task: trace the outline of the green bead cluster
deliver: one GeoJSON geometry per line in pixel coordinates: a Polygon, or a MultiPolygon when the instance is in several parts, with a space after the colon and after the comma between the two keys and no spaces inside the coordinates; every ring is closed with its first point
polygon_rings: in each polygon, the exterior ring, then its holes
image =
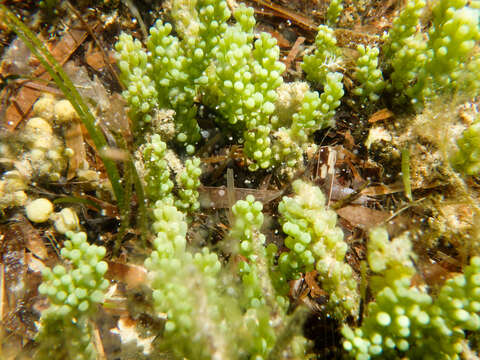
{"type": "Polygon", "coordinates": [[[241,124],[247,122],[248,111],[260,107],[263,101],[263,94],[254,94],[255,87],[252,83],[252,79],[253,75],[250,70],[249,61],[251,58],[253,35],[253,29],[254,23],[250,25],[246,19],[253,19],[253,9],[247,8],[243,5],[238,8],[235,13],[238,19],[243,19],[244,25],[238,23],[232,27],[228,27],[220,41],[218,47],[215,52],[215,72],[210,73],[210,82],[214,85],[211,93],[207,94],[207,103],[218,107],[219,111],[228,124],[241,124]]]}
{"type": "Polygon", "coordinates": [[[459,86],[460,91],[469,94],[476,94],[480,89],[480,51],[477,49],[473,54],[470,59],[466,66],[466,70],[461,74],[460,79],[460,88],[459,86]]]}
{"type": "Polygon", "coordinates": [[[210,336],[220,340],[222,336],[216,324],[220,324],[220,296],[216,291],[218,273],[221,266],[215,253],[211,253],[206,249],[194,255],[186,250],[186,239],[187,225],[184,214],[176,209],[172,198],[167,198],[156,202],[154,212],[155,221],[152,227],[157,236],[153,242],[154,250],[144,263],[149,272],[149,279],[153,292],[154,307],[157,313],[166,313],[165,332],[159,349],[172,349],[177,356],[199,359],[210,359],[211,354],[207,345],[210,336]],[[206,328],[208,323],[211,328],[206,328]]]}
{"type": "Polygon", "coordinates": [[[50,308],[42,312],[41,323],[39,331],[35,337],[35,341],[40,344],[34,358],[41,360],[97,360],[97,352],[93,344],[92,328],[86,319],[82,318],[77,320],[73,318],[68,321],[55,313],[53,309],[50,308]]]}
{"type": "MultiPolygon", "coordinates": [[[[150,55],[149,60],[151,75],[157,86],[159,94],[159,101],[161,106],[171,108],[176,111],[175,122],[177,135],[176,138],[181,143],[195,143],[199,138],[199,128],[195,118],[196,112],[194,101],[196,95],[197,89],[191,78],[192,73],[197,73],[196,64],[192,64],[192,59],[187,57],[185,53],[184,43],[170,35],[173,27],[169,24],[164,24],[158,19],[155,26],[150,29],[150,35],[147,41],[147,47],[150,55]]],[[[197,56],[196,61],[203,60],[197,56]]]]}
{"type": "Polygon", "coordinates": [[[371,288],[375,301],[368,304],[367,316],[360,327],[355,330],[346,325],[342,330],[344,337],[344,347],[355,359],[369,359],[373,357],[392,358],[403,356],[412,359],[456,359],[463,350],[462,342],[465,338],[465,331],[480,331],[480,257],[474,257],[463,273],[446,281],[435,298],[430,295],[425,288],[412,286],[412,277],[415,273],[415,268],[412,262],[413,253],[407,235],[389,242],[387,231],[383,229],[375,229],[370,234],[370,240],[368,244],[368,261],[371,269],[375,274],[371,280],[371,288]]]}
{"type": "Polygon", "coordinates": [[[275,155],[274,160],[278,163],[283,163],[288,167],[292,168],[302,163],[302,156],[304,151],[304,147],[309,144],[308,139],[315,131],[333,125],[335,110],[340,104],[340,100],[344,93],[342,81],[343,75],[339,73],[327,73],[323,93],[319,96],[316,91],[307,90],[303,95],[297,109],[290,118],[289,125],[285,124],[274,132],[274,139],[272,150],[275,155]]]}
{"type": "Polygon", "coordinates": [[[170,178],[170,171],[167,163],[164,158],[167,147],[166,143],[162,141],[158,134],[154,134],[151,139],[145,146],[143,152],[143,156],[145,167],[145,172],[144,176],[145,182],[145,191],[146,195],[153,204],[156,201],[164,198],[170,195],[174,185],[170,178]]]}
{"type": "Polygon", "coordinates": [[[290,132],[292,140],[298,141],[298,143],[303,144],[307,142],[309,136],[316,130],[324,126],[327,122],[320,122],[317,120],[323,118],[320,109],[321,102],[318,93],[314,91],[307,91],[305,94],[302,102],[299,111],[292,116],[292,124],[290,132]]]}
{"type": "Polygon", "coordinates": [[[283,82],[281,75],[286,68],[279,60],[280,51],[275,39],[269,33],[261,33],[252,48],[254,20],[252,8],[248,8],[242,4],[235,11],[234,15],[238,22],[235,26],[228,29],[221,40],[216,53],[217,66],[213,81],[214,85],[212,95],[208,101],[213,106],[218,106],[220,112],[230,125],[234,125],[242,132],[245,141],[244,152],[251,161],[248,168],[253,171],[273,165],[270,134],[272,130],[271,123],[276,121],[273,115],[277,98],[276,90],[283,82]]]}
{"type": "MultiPolygon", "coordinates": [[[[232,208],[233,222],[229,240],[234,245],[236,256],[232,256],[232,266],[238,267],[241,282],[235,284],[230,273],[221,273],[221,264],[216,254],[204,248],[194,254],[187,250],[186,245],[187,224],[185,218],[185,214],[176,208],[171,197],[158,201],[155,206],[153,229],[156,233],[151,254],[144,263],[148,271],[148,281],[153,290],[153,300],[155,311],[160,314],[165,313],[165,324],[164,333],[155,346],[160,351],[170,350],[178,358],[209,359],[218,357],[224,359],[244,358],[267,359],[278,339],[278,334],[288,319],[285,314],[286,304],[285,298],[278,295],[270,280],[271,269],[274,265],[275,249],[264,247],[265,238],[259,231],[263,222],[262,205],[249,195],[245,200],[238,201],[232,208]]],[[[286,343],[281,345],[289,351],[300,351],[302,341],[298,336],[290,349],[286,343]]]]}
{"type": "Polygon", "coordinates": [[[241,301],[242,307],[246,309],[244,320],[253,338],[247,346],[254,359],[265,359],[275,342],[276,335],[273,327],[268,324],[271,320],[269,312],[278,307],[277,303],[272,310],[272,302],[276,302],[274,290],[269,278],[267,255],[265,247],[265,236],[259,232],[263,222],[262,204],[249,195],[246,199],[237,201],[232,208],[234,220],[229,236],[238,246],[238,253],[241,257],[238,266],[238,271],[242,281],[242,297],[241,301]]]}
{"type": "Polygon", "coordinates": [[[427,44],[424,39],[423,34],[418,32],[417,27],[420,23],[421,16],[426,5],[425,0],[411,0],[406,3],[405,8],[401,11],[398,17],[393,21],[393,25],[384,39],[383,51],[385,60],[392,66],[393,70],[391,77],[391,86],[397,92],[402,93],[413,84],[421,67],[426,63],[428,57],[426,53],[427,44]]]}
{"type": "Polygon", "coordinates": [[[480,39],[479,19],[478,11],[470,8],[466,6],[467,1],[445,0],[436,5],[433,10],[433,22],[432,27],[429,32],[429,40],[428,47],[431,54],[425,68],[420,70],[417,84],[413,87],[411,96],[415,101],[420,102],[433,97],[436,91],[440,91],[445,92],[449,90],[454,90],[458,87],[456,83],[464,70],[476,41],[480,39]]]}
{"type": "Polygon", "coordinates": [[[327,26],[334,27],[337,23],[340,15],[344,8],[343,7],[343,0],[330,0],[329,6],[327,10],[326,17],[327,26]]]}
{"type": "Polygon", "coordinates": [[[237,201],[232,208],[232,212],[234,216],[234,222],[229,235],[238,245],[238,252],[244,260],[239,261],[239,271],[244,287],[244,294],[246,301],[248,307],[258,308],[260,305],[265,303],[262,286],[260,282],[261,275],[266,275],[268,278],[268,274],[261,274],[261,270],[258,268],[260,261],[265,268],[266,266],[266,251],[264,247],[265,243],[265,236],[259,232],[263,222],[262,204],[254,199],[253,195],[249,195],[246,199],[237,201]]]}
{"type": "Polygon", "coordinates": [[[334,120],[335,110],[340,104],[340,100],[344,94],[343,86],[342,82],[343,76],[341,73],[335,72],[331,72],[326,75],[324,86],[324,90],[320,97],[320,106],[319,110],[321,114],[321,118],[323,121],[323,127],[330,126],[334,125],[334,120]]]}
{"type": "Polygon", "coordinates": [[[361,85],[352,91],[356,95],[374,102],[378,101],[385,86],[381,70],[378,67],[378,58],[379,52],[378,48],[369,46],[359,45],[356,50],[361,54],[356,61],[356,67],[354,75],[355,78],[361,85]]]}
{"type": "Polygon", "coordinates": [[[275,124],[273,135],[272,149],[275,163],[283,165],[290,169],[303,163],[303,154],[308,146],[313,145],[309,141],[310,136],[316,131],[334,124],[334,118],[335,110],[340,104],[340,100],[344,93],[342,81],[343,75],[339,73],[328,73],[325,79],[324,90],[320,97],[316,91],[311,91],[306,83],[297,82],[291,83],[285,83],[279,87],[277,91],[278,95],[275,116],[277,120],[275,124]]]}
{"type": "MultiPolygon", "coordinates": [[[[392,78],[392,84],[395,89],[403,91],[411,100],[413,105],[418,109],[422,109],[424,102],[434,98],[442,93],[448,93],[459,90],[470,96],[476,95],[478,81],[468,81],[474,86],[469,88],[462,84],[464,79],[473,76],[467,72],[470,67],[469,63],[476,58],[471,56],[476,43],[480,38],[478,10],[468,6],[466,0],[443,0],[436,3],[432,10],[432,24],[427,34],[421,33],[417,27],[424,4],[423,0],[410,0],[405,8],[395,22],[393,27],[386,39],[384,50],[387,59],[392,59],[391,64],[393,69],[392,78]]],[[[477,76],[479,71],[474,71],[477,76]]]]}
{"type": "Polygon", "coordinates": [[[62,257],[71,263],[71,270],[60,264],[51,269],[46,268],[43,273],[44,282],[39,286],[39,294],[47,295],[50,302],[50,307],[42,313],[39,332],[36,339],[41,345],[37,357],[41,359],[96,359],[96,354],[92,344],[91,331],[88,319],[96,313],[96,304],[101,303],[109,283],[104,277],[108,267],[107,263],[102,260],[106,252],[106,248],[93,245],[89,245],[85,233],[66,232],[69,239],[65,242],[61,252],[62,257]]]}
{"type": "Polygon", "coordinates": [[[384,44],[383,49],[384,55],[387,60],[394,59],[396,55],[405,45],[405,41],[415,34],[417,31],[417,27],[420,22],[421,15],[426,5],[425,0],[408,0],[404,9],[400,12],[399,16],[394,19],[392,27],[388,32],[384,39],[384,44]]]}
{"type": "Polygon", "coordinates": [[[348,246],[343,240],[343,231],[336,226],[336,212],[325,207],[325,197],[319,188],[308,184],[300,180],[296,180],[291,184],[295,194],[295,197],[284,197],[280,203],[278,209],[283,231],[287,236],[285,240],[285,245],[291,251],[282,253],[278,260],[279,266],[288,279],[296,278],[302,273],[308,272],[314,269],[318,272],[318,279],[322,287],[329,293],[330,297],[328,308],[337,318],[343,318],[350,314],[355,314],[358,310],[359,296],[357,290],[357,282],[353,275],[352,269],[344,260],[348,246]]]}
{"type": "Polygon", "coordinates": [[[259,168],[269,168],[272,164],[272,151],[270,143],[271,122],[276,122],[276,119],[272,119],[277,98],[276,90],[283,82],[281,75],[285,69],[284,64],[278,61],[280,52],[279,48],[276,44],[276,40],[269,33],[262,33],[261,37],[255,41],[255,48],[253,52],[254,61],[252,71],[253,76],[257,79],[255,82],[255,94],[264,94],[258,113],[247,122],[247,129],[244,134],[245,142],[244,151],[247,156],[255,161],[249,166],[250,170],[255,170],[259,168]]]}
{"type": "Polygon", "coordinates": [[[317,38],[317,49],[313,55],[305,57],[304,69],[325,87],[318,103],[318,95],[311,93],[304,97],[295,119],[289,120],[290,124],[280,124],[277,108],[278,89],[283,83],[284,64],[279,61],[280,50],[275,39],[268,33],[260,33],[258,39],[254,40],[255,19],[253,9],[240,4],[233,13],[237,23],[231,26],[226,23],[230,16],[225,0],[198,0],[193,7],[185,0],[172,3],[171,13],[179,37],[171,36],[172,26],[158,20],[150,30],[150,35],[146,41],[148,52],[143,49],[138,41],[122,33],[116,46],[122,78],[127,87],[124,94],[132,109],[133,115],[140,123],[140,130],[150,123],[157,110],[168,107],[175,111],[176,140],[187,145],[187,150],[192,154],[193,146],[200,138],[200,130],[196,118],[198,99],[218,113],[217,124],[238,132],[251,171],[271,168],[280,164],[297,165],[300,161],[309,136],[316,130],[332,124],[334,112],[343,93],[342,74],[329,75],[340,55],[333,32],[329,27],[321,27],[317,38]],[[318,62],[322,63],[322,75],[317,79],[318,62]],[[289,125],[295,128],[291,132],[289,125]]]}
{"type": "Polygon", "coordinates": [[[213,50],[217,45],[220,34],[225,32],[230,14],[225,1],[205,0],[196,2],[195,9],[191,9],[182,1],[174,3],[173,16],[177,21],[178,27],[177,31],[184,35],[181,39],[171,36],[172,26],[159,20],[155,24],[150,30],[150,35],[147,40],[147,54],[138,41],[133,41],[131,37],[122,33],[116,45],[122,79],[127,87],[124,96],[133,108],[133,113],[139,118],[141,128],[145,122],[150,122],[152,117],[152,111],[159,107],[168,107],[174,109],[176,114],[177,140],[182,143],[193,144],[200,138],[199,128],[195,118],[196,113],[195,100],[199,92],[199,87],[208,84],[208,77],[205,72],[213,57],[213,50]],[[149,91],[144,93],[140,92],[145,88],[149,91]]]}
{"type": "Polygon", "coordinates": [[[403,45],[395,54],[391,62],[392,67],[394,70],[391,75],[391,87],[398,92],[402,92],[413,84],[416,79],[421,67],[425,66],[428,56],[426,53],[427,45],[423,38],[423,34],[417,34],[403,40],[403,45]]]}
{"type": "Polygon", "coordinates": [[[451,160],[455,168],[469,175],[476,175],[480,170],[480,120],[477,119],[474,123],[467,128],[457,142],[459,150],[454,155],[451,160]]]}
{"type": "Polygon", "coordinates": [[[375,293],[394,282],[396,278],[400,276],[412,277],[415,271],[412,261],[416,259],[416,256],[412,250],[412,245],[407,235],[400,236],[390,241],[387,231],[383,228],[375,228],[370,231],[367,256],[369,266],[372,271],[377,274],[381,274],[381,276],[373,276],[370,280],[370,286],[375,293]]]}
{"type": "Polygon", "coordinates": [[[276,138],[273,144],[273,150],[276,162],[285,162],[288,167],[294,167],[301,162],[303,151],[302,146],[308,142],[308,138],[315,131],[324,127],[329,123],[320,111],[320,98],[317,92],[307,90],[299,104],[299,108],[291,117],[291,127],[281,127],[275,134],[276,138]]]}
{"type": "Polygon", "coordinates": [[[187,212],[190,211],[192,212],[198,210],[200,206],[198,199],[199,195],[198,188],[201,184],[199,178],[201,174],[200,159],[194,156],[192,159],[187,159],[185,163],[185,170],[177,176],[177,182],[179,186],[178,194],[178,198],[175,202],[175,205],[180,209],[187,212]]]}
{"type": "MultiPolygon", "coordinates": [[[[158,134],[154,134],[149,141],[144,147],[143,152],[145,188],[146,195],[151,204],[168,197],[174,197],[172,192],[174,185],[173,181],[170,178],[170,168],[165,158],[167,147],[166,143],[162,141],[158,134]]],[[[176,181],[178,186],[175,196],[175,206],[185,212],[192,212],[199,209],[200,205],[198,199],[199,195],[198,188],[201,184],[200,179],[201,171],[199,158],[194,157],[185,161],[185,167],[183,171],[177,174],[176,181]]]]}
{"type": "Polygon", "coordinates": [[[443,316],[447,319],[446,323],[448,330],[442,327],[441,330],[450,336],[454,333],[460,333],[459,338],[464,338],[466,331],[480,331],[480,257],[473,257],[470,262],[469,266],[464,269],[464,273],[456,276],[447,280],[441,290],[434,304],[432,311],[436,316],[443,316]]]}
{"type": "Polygon", "coordinates": [[[143,121],[149,122],[151,119],[150,112],[158,106],[158,93],[155,84],[149,74],[148,70],[149,66],[148,61],[148,56],[141,43],[138,39],[133,39],[131,35],[121,33],[115,47],[117,52],[117,56],[118,66],[120,70],[120,76],[126,87],[122,94],[132,108],[133,112],[143,121]]]}
{"type": "Polygon", "coordinates": [[[78,233],[67,232],[66,236],[70,239],[65,242],[60,255],[71,262],[72,266],[72,270],[68,271],[63,265],[56,265],[52,271],[47,267],[43,273],[44,282],[40,286],[38,291],[42,294],[47,295],[52,305],[57,306],[58,315],[75,317],[95,311],[95,304],[103,301],[103,294],[109,284],[104,278],[108,266],[106,262],[102,260],[107,250],[103,247],[88,244],[86,234],[82,232],[78,233]]]}
{"type": "Polygon", "coordinates": [[[337,47],[336,40],[333,29],[325,25],[320,25],[315,40],[315,49],[313,54],[304,56],[303,60],[302,67],[306,74],[308,80],[314,82],[322,84],[326,81],[326,77],[329,72],[336,71],[338,64],[341,60],[341,55],[340,48],[337,47]]]}

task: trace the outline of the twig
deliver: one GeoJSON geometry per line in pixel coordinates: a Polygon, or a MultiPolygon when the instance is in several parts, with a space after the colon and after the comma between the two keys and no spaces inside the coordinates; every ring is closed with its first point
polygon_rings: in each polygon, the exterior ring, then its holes
{"type": "Polygon", "coordinates": [[[306,39],[306,38],[301,36],[296,39],[296,40],[287,57],[284,63],[286,67],[285,70],[287,72],[290,67],[293,60],[294,61],[300,50],[300,47],[306,39]]]}

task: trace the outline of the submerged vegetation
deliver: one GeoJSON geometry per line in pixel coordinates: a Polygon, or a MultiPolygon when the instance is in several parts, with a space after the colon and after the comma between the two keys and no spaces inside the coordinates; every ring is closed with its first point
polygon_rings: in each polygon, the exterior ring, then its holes
{"type": "MultiPolygon", "coordinates": [[[[110,30],[111,57],[103,56],[103,72],[109,63],[112,79],[93,77],[81,67],[59,59],[16,14],[22,10],[0,5],[0,24],[19,36],[5,52],[1,77],[23,77],[34,84],[36,71],[29,74],[18,70],[33,65],[19,60],[19,49],[38,59],[45,77],[26,114],[12,115],[20,106],[7,85],[2,93],[9,108],[2,112],[0,203],[2,218],[1,350],[10,358],[71,359],[308,359],[321,357],[443,359],[477,356],[480,321],[479,165],[480,145],[478,114],[480,16],[479,1],[455,0],[407,0],[403,8],[383,8],[374,1],[331,1],[322,10],[323,23],[316,27],[312,46],[302,48],[303,36],[292,44],[273,28],[261,32],[252,7],[222,0],[170,1],[141,11],[153,25],[142,37],[135,27],[110,30]],[[377,7],[387,28],[357,29],[377,7]],[[19,304],[28,309],[30,322],[17,331],[4,314],[23,324],[19,304]],[[288,56],[282,56],[282,40],[288,43],[288,56]],[[325,328],[335,337],[325,338],[325,328]]],[[[260,3],[309,29],[310,21],[292,10],[260,3]]],[[[110,3],[103,10],[139,13],[137,7],[110,3]]],[[[58,10],[50,0],[43,5],[54,29],[58,10]]],[[[100,44],[91,27],[82,35],[100,44]]],[[[78,17],[79,13],[66,1],[67,8],[78,17]]]]}

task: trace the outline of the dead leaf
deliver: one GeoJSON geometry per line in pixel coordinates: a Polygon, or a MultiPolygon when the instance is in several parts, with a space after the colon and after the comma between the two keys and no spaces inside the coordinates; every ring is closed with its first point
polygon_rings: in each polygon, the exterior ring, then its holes
{"type": "Polygon", "coordinates": [[[383,120],[388,119],[394,116],[394,113],[389,110],[388,111],[387,107],[376,112],[372,115],[370,117],[368,120],[369,123],[372,123],[383,120]]]}
{"type": "Polygon", "coordinates": [[[37,274],[37,275],[41,275],[42,272],[46,267],[44,263],[32,255],[32,253],[26,253],[25,258],[29,271],[30,271],[37,274]]]}
{"type": "Polygon", "coordinates": [[[92,67],[94,70],[99,71],[104,68],[106,64],[105,63],[103,55],[99,50],[95,50],[88,53],[85,58],[88,65],[92,67]]]}
{"type": "Polygon", "coordinates": [[[257,24],[257,26],[256,30],[260,32],[266,32],[270,34],[271,36],[277,40],[277,43],[280,48],[289,48],[291,45],[290,41],[287,40],[281,33],[277,31],[271,26],[264,24],[259,23],[261,24],[257,24]]]}
{"type": "Polygon", "coordinates": [[[134,288],[140,285],[145,283],[146,277],[147,272],[145,268],[136,265],[126,264],[110,261],[108,261],[108,270],[105,276],[110,279],[120,281],[126,284],[128,288],[134,288]]]}
{"type": "Polygon", "coordinates": [[[260,0],[251,0],[260,6],[261,6],[261,9],[255,8],[255,12],[259,13],[263,13],[265,9],[269,9],[274,11],[276,16],[290,21],[300,27],[310,32],[316,34],[318,26],[314,23],[308,18],[301,14],[293,11],[281,6],[268,1],[260,0]]]}
{"type": "Polygon", "coordinates": [[[361,229],[366,230],[379,225],[385,222],[391,215],[389,212],[377,210],[357,205],[349,205],[337,210],[337,214],[341,217],[349,222],[356,227],[361,229]]]}
{"type": "MultiPolygon", "coordinates": [[[[43,92],[27,87],[22,87],[16,95],[12,102],[8,107],[6,111],[6,117],[8,121],[5,127],[9,130],[14,130],[18,125],[29,113],[34,103],[43,92]]],[[[65,63],[87,36],[87,32],[82,30],[70,29],[63,35],[60,41],[53,46],[51,53],[56,60],[62,65],[65,63]]],[[[37,67],[33,72],[33,76],[45,80],[50,80],[51,78],[48,72],[37,62],[37,67]]]]}
{"type": "MultiPolygon", "coordinates": [[[[225,186],[217,187],[209,187],[203,186],[199,188],[200,198],[200,203],[205,208],[229,208],[229,203],[227,193],[227,189],[225,186]]],[[[236,200],[244,199],[248,195],[253,195],[255,199],[265,204],[279,197],[283,194],[283,190],[264,190],[241,188],[235,188],[234,191],[236,200]]]]}
{"type": "Polygon", "coordinates": [[[32,296],[36,293],[38,285],[38,276],[29,279],[27,276],[27,265],[25,247],[25,239],[21,228],[18,224],[14,223],[2,228],[4,236],[1,245],[1,261],[3,272],[3,283],[5,294],[2,300],[2,317],[1,321],[5,329],[17,335],[31,339],[35,336],[36,328],[34,323],[38,318],[37,314],[32,310],[32,296]]]}
{"type": "Polygon", "coordinates": [[[46,260],[48,257],[48,252],[43,240],[39,233],[39,231],[33,227],[31,223],[21,214],[17,214],[11,219],[16,221],[15,227],[22,232],[22,238],[24,239],[26,248],[35,256],[42,260],[46,260]]]}

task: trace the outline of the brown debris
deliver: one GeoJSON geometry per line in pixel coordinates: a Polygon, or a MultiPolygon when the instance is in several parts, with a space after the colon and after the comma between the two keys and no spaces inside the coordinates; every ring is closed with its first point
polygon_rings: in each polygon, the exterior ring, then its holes
{"type": "Polygon", "coordinates": [[[337,214],[341,217],[350,222],[351,224],[364,230],[367,230],[384,223],[384,222],[392,215],[388,212],[372,209],[366,207],[355,205],[349,205],[337,210],[337,214]]]}
{"type": "Polygon", "coordinates": [[[113,280],[120,281],[126,284],[128,289],[134,288],[141,285],[145,283],[147,273],[146,269],[140,266],[110,261],[108,263],[108,270],[106,274],[106,278],[113,280]]]}
{"type": "Polygon", "coordinates": [[[67,181],[72,179],[77,175],[77,170],[83,166],[83,164],[87,163],[87,159],[85,145],[82,128],[84,128],[79,121],[75,121],[70,123],[64,134],[65,138],[66,147],[67,147],[73,150],[73,156],[69,158],[69,164],[68,168],[67,181]]]}
{"type": "MultiPolygon", "coordinates": [[[[200,202],[203,208],[229,208],[229,203],[227,193],[227,189],[225,186],[217,187],[202,186],[199,190],[200,196],[200,202]]],[[[236,200],[245,199],[249,195],[253,195],[255,199],[265,204],[279,197],[283,194],[283,190],[263,190],[243,188],[234,188],[236,200]]]]}
{"type": "Polygon", "coordinates": [[[372,115],[370,117],[368,120],[369,123],[373,123],[379,121],[388,119],[393,117],[394,115],[387,107],[376,112],[372,115]]]}
{"type": "Polygon", "coordinates": [[[301,49],[301,45],[303,44],[306,39],[301,36],[296,39],[295,43],[291,49],[290,50],[286,59],[284,62],[287,72],[292,63],[295,59],[299,53],[301,49]]]}
{"type": "Polygon", "coordinates": [[[268,9],[272,11],[274,16],[290,21],[296,25],[307,31],[316,33],[318,26],[314,23],[307,17],[297,12],[288,9],[282,6],[269,2],[262,0],[251,0],[262,8],[258,9],[256,6],[255,11],[256,13],[265,14],[265,10],[263,9],[268,9]]]}
{"type": "MultiPolygon", "coordinates": [[[[6,128],[11,131],[15,129],[18,125],[29,113],[34,103],[43,92],[27,87],[22,86],[14,98],[9,100],[12,102],[8,107],[6,111],[6,120],[7,118],[6,128]]],[[[64,35],[59,42],[55,44],[51,50],[52,55],[62,66],[70,57],[86,38],[88,32],[81,30],[69,29],[64,35]]],[[[32,74],[34,78],[38,78],[47,81],[51,80],[50,76],[36,58],[33,62],[32,66],[36,67],[32,74]]],[[[31,81],[40,85],[44,85],[44,82],[40,81],[31,81]]]]}

